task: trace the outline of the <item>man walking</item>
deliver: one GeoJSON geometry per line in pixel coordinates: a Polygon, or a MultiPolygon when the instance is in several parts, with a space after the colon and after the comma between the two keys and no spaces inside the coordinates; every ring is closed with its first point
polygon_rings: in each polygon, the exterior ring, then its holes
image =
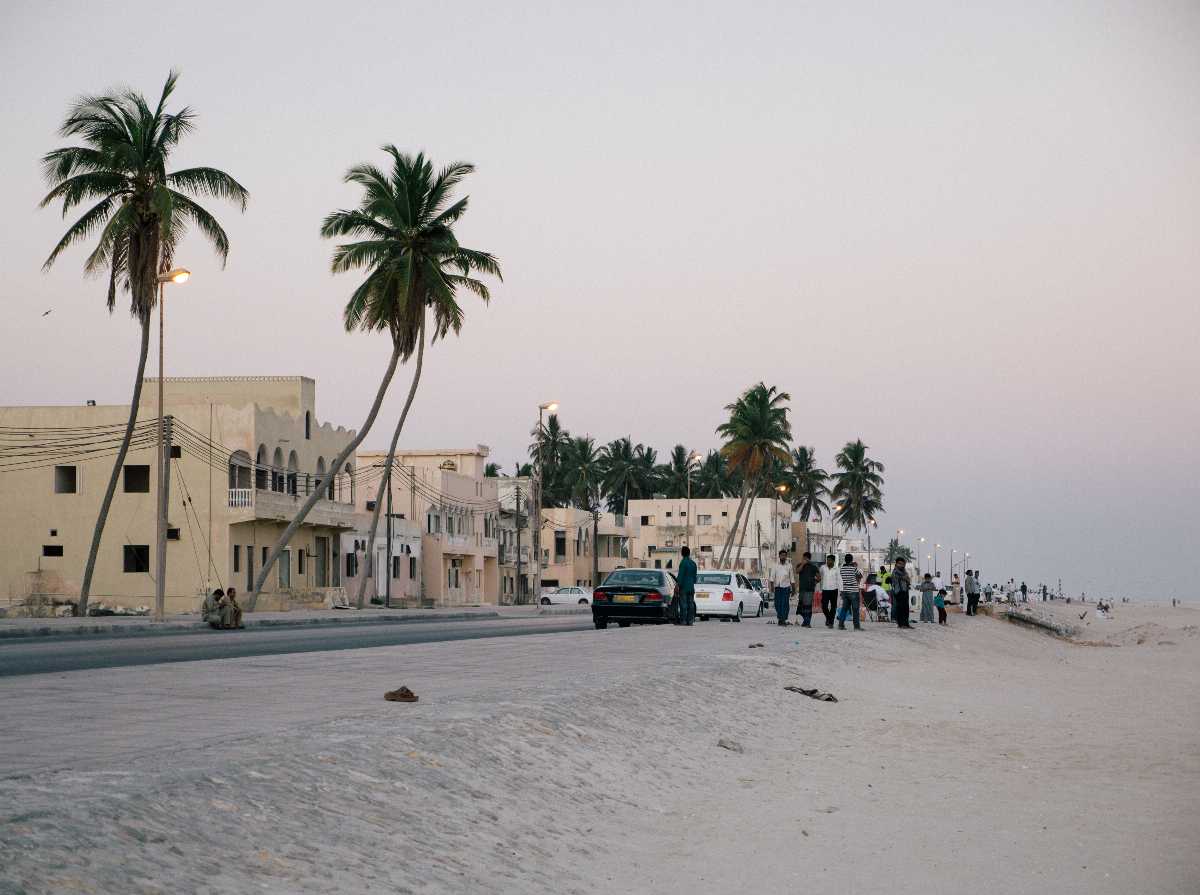
{"type": "Polygon", "coordinates": [[[787,558],[787,550],[780,550],[777,563],[773,564],[769,573],[769,580],[773,589],[775,610],[777,615],[777,625],[787,627],[790,608],[790,599],[792,591],[793,575],[792,567],[787,558]]]}
{"type": "Polygon", "coordinates": [[[842,605],[838,613],[839,630],[845,630],[845,622],[848,617],[852,619],[854,630],[861,630],[859,614],[860,610],[860,589],[861,573],[856,565],[852,554],[846,554],[840,570],[841,593],[842,605]]]}
{"type": "Polygon", "coordinates": [[[697,578],[697,566],[690,556],[690,548],[686,545],[681,548],[681,557],[676,576],[679,588],[679,606],[676,624],[691,626],[694,621],[696,613],[695,594],[695,586],[697,578]]]}
{"type": "Polygon", "coordinates": [[[1023,581],[1020,586],[1021,600],[1022,604],[1028,602],[1028,588],[1025,582],[1023,581]]]}
{"type": "Polygon", "coordinates": [[[893,619],[899,628],[904,629],[912,628],[909,619],[909,603],[911,582],[906,567],[906,560],[902,557],[897,557],[895,562],[890,581],[893,619]]]}
{"type": "Polygon", "coordinates": [[[835,613],[840,586],[840,578],[835,567],[835,556],[829,552],[826,556],[826,563],[821,569],[821,581],[822,595],[821,606],[827,628],[833,628],[835,613]]]}
{"type": "Polygon", "coordinates": [[[797,571],[797,583],[798,595],[797,614],[801,619],[801,627],[811,627],[811,620],[813,608],[814,595],[821,572],[820,568],[812,562],[811,553],[806,551],[803,555],[803,561],[797,571]]]}

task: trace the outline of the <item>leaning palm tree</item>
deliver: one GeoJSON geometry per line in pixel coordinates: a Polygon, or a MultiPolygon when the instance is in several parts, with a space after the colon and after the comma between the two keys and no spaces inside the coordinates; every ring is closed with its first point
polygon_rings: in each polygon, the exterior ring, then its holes
{"type": "MultiPolygon", "coordinates": [[[[363,188],[363,197],[357,209],[335,211],[324,220],[321,233],[327,238],[350,237],[358,240],[336,246],[331,265],[334,273],[364,269],[369,272],[345,305],[343,317],[346,330],[388,331],[394,350],[363,427],[334,459],[326,478],[332,481],[372,427],[398,363],[417,355],[413,379],[385,459],[385,471],[391,467],[396,447],[420,380],[428,315],[432,313],[432,342],[461,330],[465,313],[457,301],[457,290],[463,289],[489,301],[487,285],[469,275],[475,270],[500,277],[499,265],[491,254],[460,247],[452,228],[467,209],[467,198],[451,202],[452,189],[474,168],[467,163],[453,163],[435,173],[432,163],[422,154],[411,156],[388,144],[382,148],[392,159],[389,174],[370,163],[354,166],[344,180],[363,188]]],[[[271,551],[258,574],[250,604],[252,608],[271,567],[325,490],[318,487],[307,499],[271,551]]],[[[388,476],[381,476],[367,544],[367,554],[370,558],[388,476]]],[[[364,575],[358,591],[359,606],[363,600],[364,575]]]]}
{"type": "Polygon", "coordinates": [[[838,471],[833,474],[834,486],[831,493],[837,507],[833,517],[848,528],[865,528],[883,508],[882,493],[884,465],[868,457],[868,447],[860,440],[848,442],[835,458],[838,471]]]}
{"type": "Polygon", "coordinates": [[[214,247],[224,266],[230,245],[222,226],[193,198],[198,195],[230,200],[244,210],[249,193],[228,174],[212,167],[195,167],[167,172],[168,161],[183,137],[194,129],[195,113],[188,107],[168,113],[165,106],[174,90],[179,73],[171,71],[153,109],[142,94],[126,87],[75,101],[58,133],[64,138],[76,138],[82,143],[53,150],[43,157],[44,174],[52,188],[40,203],[42,207],[61,200],[63,216],[81,202],[97,200],[65,233],[42,266],[48,271],[64,250],[98,232],[98,240],[84,264],[86,274],[107,273],[107,308],[113,312],[119,291],[130,293],[130,311],[141,330],[140,348],[128,420],[97,518],[80,589],[79,614],[85,615],[96,561],[110,507],[135,427],[149,345],[151,315],[157,300],[158,275],[170,268],[174,251],[189,225],[194,225],[214,247]]]}
{"type": "MultiPolygon", "coordinates": [[[[367,542],[368,569],[372,560],[380,513],[397,445],[418,387],[422,370],[426,308],[433,309],[435,321],[433,340],[460,331],[463,313],[455,298],[459,286],[487,301],[491,298],[486,285],[468,275],[475,269],[500,277],[499,267],[492,255],[460,247],[452,229],[468,208],[468,197],[451,203],[452,188],[475,169],[467,163],[453,163],[434,175],[433,165],[422,154],[412,157],[389,146],[383,148],[392,156],[392,172],[388,181],[375,176],[379,171],[360,165],[347,175],[347,180],[364,186],[364,197],[358,209],[336,211],[327,217],[321,232],[327,237],[364,237],[359,241],[338,245],[333,258],[334,273],[361,267],[370,270],[364,287],[378,271],[390,265],[400,272],[391,282],[396,327],[405,331],[403,341],[408,345],[416,327],[417,361],[409,392],[389,445],[378,487],[367,542]]],[[[359,609],[363,608],[367,575],[360,578],[356,602],[359,609]]]]}
{"type": "Polygon", "coordinates": [[[783,476],[783,484],[787,485],[789,498],[792,509],[798,511],[806,522],[814,518],[819,520],[830,510],[825,498],[830,493],[826,483],[829,477],[826,471],[816,466],[815,453],[813,447],[799,446],[792,451],[783,476]]]}
{"type": "MultiPolygon", "coordinates": [[[[731,472],[740,472],[743,477],[738,509],[718,561],[721,567],[729,560],[740,523],[751,493],[762,484],[762,473],[774,462],[785,462],[789,457],[787,445],[791,438],[791,425],[787,418],[789,395],[761,382],[750,388],[725,408],[730,414],[729,420],[717,427],[716,432],[726,439],[721,449],[731,472]]],[[[738,545],[739,556],[749,518],[747,514],[745,524],[741,524],[741,540],[738,545]]]]}

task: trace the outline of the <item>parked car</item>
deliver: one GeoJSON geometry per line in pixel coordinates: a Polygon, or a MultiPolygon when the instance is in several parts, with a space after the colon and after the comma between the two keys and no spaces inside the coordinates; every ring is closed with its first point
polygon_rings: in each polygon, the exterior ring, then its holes
{"type": "Polygon", "coordinates": [[[592,596],[592,609],[594,624],[597,629],[605,629],[610,621],[615,621],[620,627],[626,627],[633,623],[662,623],[668,621],[671,602],[677,591],[677,581],[671,572],[655,569],[626,569],[613,570],[607,577],[602,585],[594,590],[592,596]]]}
{"type": "Polygon", "coordinates": [[[759,617],[763,614],[763,603],[760,594],[743,575],[733,570],[701,571],[697,578],[695,595],[697,616],[701,621],[713,617],[728,618],[738,623],[748,610],[759,617]]]}
{"type": "Polygon", "coordinates": [[[579,586],[569,586],[546,591],[543,591],[540,601],[540,605],[571,604],[587,605],[591,603],[593,589],[579,586]]]}

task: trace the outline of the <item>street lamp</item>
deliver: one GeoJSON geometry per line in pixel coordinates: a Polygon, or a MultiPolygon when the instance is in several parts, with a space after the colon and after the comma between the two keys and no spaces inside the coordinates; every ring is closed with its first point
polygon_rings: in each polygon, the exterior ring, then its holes
{"type": "Polygon", "coordinates": [[[873,570],[873,556],[871,546],[871,527],[877,527],[877,521],[873,518],[869,518],[865,526],[867,537],[867,559],[868,573],[873,570]]]}
{"type": "Polygon", "coordinates": [[[533,527],[534,552],[536,576],[533,586],[532,593],[535,600],[540,599],[540,588],[542,559],[540,543],[541,537],[543,500],[542,496],[543,474],[542,440],[543,430],[543,413],[555,414],[559,406],[558,401],[552,400],[538,405],[538,421],[536,433],[537,443],[537,463],[535,489],[537,494],[536,505],[536,523],[533,527]]]}
{"type": "Polygon", "coordinates": [[[780,529],[778,507],[779,498],[787,493],[789,489],[788,484],[780,484],[775,486],[775,497],[773,519],[774,535],[773,540],[774,552],[772,557],[772,561],[777,557],[779,552],[778,541],[778,533],[780,529]]]}
{"type": "Polygon", "coordinates": [[[177,268],[158,275],[159,345],[157,394],[156,469],[158,500],[156,534],[156,580],[155,615],[158,622],[165,619],[165,587],[168,496],[166,486],[169,457],[164,455],[164,309],[165,287],[166,283],[183,284],[190,278],[190,271],[184,268],[177,268]]]}
{"type": "Polygon", "coordinates": [[[926,541],[926,538],[920,537],[918,540],[919,544],[923,546],[918,547],[918,576],[921,576],[920,557],[921,553],[924,549],[923,545],[926,541]]]}
{"type": "Polygon", "coordinates": [[[700,461],[700,454],[693,449],[688,455],[686,462],[687,472],[687,524],[685,532],[685,542],[690,550],[690,537],[692,526],[691,495],[691,477],[694,466],[698,465],[700,461]]]}

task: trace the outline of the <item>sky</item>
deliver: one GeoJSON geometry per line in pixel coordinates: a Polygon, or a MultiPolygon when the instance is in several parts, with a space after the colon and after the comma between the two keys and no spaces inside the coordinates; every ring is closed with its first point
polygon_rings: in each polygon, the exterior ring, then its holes
{"type": "MultiPolygon", "coordinates": [[[[306,375],[317,379],[318,418],[356,428],[365,416],[389,353],[387,336],[344,333],[340,312],[359,276],[328,272],[332,245],[318,234],[322,217],[359,199],[341,177],[356,162],[382,162],[381,144],[476,164],[459,241],[499,256],[505,273],[487,306],[467,295],[463,333],[433,346],[402,443],[412,448],[487,444],[507,470],[523,455],[540,401],[559,400],[562,425],[603,442],[627,434],[660,450],[716,447],[723,406],[760,379],[790,393],[794,434],[829,469],[843,443],[861,437],[887,469],[880,537],[897,530],[970,553],[986,579],[1058,583],[1069,593],[1190,597],[1186,570],[1200,551],[1200,303],[1200,3],[1183,2],[638,3],[206,3],[128,0],[117,17],[101,3],[0,4],[0,290],[8,332],[0,359],[0,404],[127,403],[136,361],[138,330],[125,311],[105,312],[105,282],[82,277],[83,248],[66,253],[48,274],[40,266],[67,225],[56,209],[41,210],[40,156],[61,143],[55,132],[74,96],[126,84],[156,97],[169,68],[183,72],[174,99],[200,116],[173,163],[224,168],[251,191],[247,212],[207,199],[233,244],[226,269],[199,238],[186,239],[176,258],[195,275],[167,299],[167,375],[306,375]]],[[[402,367],[366,447],[384,447],[412,374],[402,367]]]]}

